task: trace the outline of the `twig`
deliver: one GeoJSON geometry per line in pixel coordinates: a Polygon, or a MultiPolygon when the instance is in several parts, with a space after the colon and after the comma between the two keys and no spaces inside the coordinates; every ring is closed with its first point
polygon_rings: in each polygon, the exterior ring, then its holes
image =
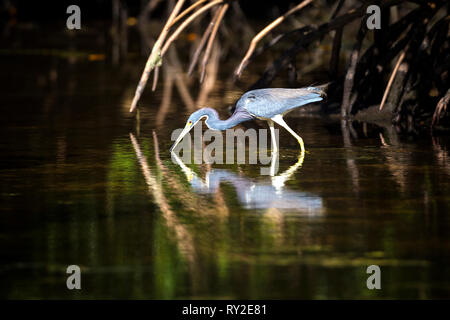
{"type": "Polygon", "coordinates": [[[349,64],[345,78],[343,92],[343,98],[341,106],[341,116],[345,117],[351,113],[353,102],[350,98],[354,83],[354,79],[356,70],[357,63],[359,58],[363,40],[367,32],[366,19],[362,19],[360,28],[357,37],[357,39],[351,54],[349,64]]]}
{"type": "Polygon", "coordinates": [[[169,28],[173,26],[175,24],[182,18],[189,13],[198,6],[208,0],[199,0],[186,9],[181,13],[174,19],[169,27],[169,28]]]}
{"type": "MultiPolygon", "coordinates": [[[[140,80],[130,108],[130,113],[134,110],[146,84],[150,73],[154,68],[160,66],[162,62],[162,58],[172,42],[175,40],[182,31],[188,25],[198,16],[210,8],[218,4],[223,2],[223,0],[216,0],[204,6],[195,12],[182,23],[169,38],[161,49],[162,44],[167,36],[173,21],[180,10],[184,0],[179,0],[172,12],[163,30],[155,44],[148,59],[143,73],[140,80]]],[[[155,77],[156,81],[157,77],[155,77]]]]}
{"type": "Polygon", "coordinates": [[[216,12],[204,33],[200,42],[194,54],[189,66],[188,71],[188,75],[190,76],[191,75],[194,68],[197,63],[198,59],[203,48],[207,42],[209,36],[211,32],[217,18],[221,10],[217,10],[216,12]]]}
{"type": "Polygon", "coordinates": [[[399,57],[392,73],[389,80],[386,88],[384,92],[382,100],[380,104],[379,108],[380,112],[383,108],[389,92],[390,90],[396,75],[403,60],[405,56],[405,51],[402,51],[399,57]]]}
{"type": "Polygon", "coordinates": [[[171,44],[186,27],[196,18],[201,14],[212,7],[223,2],[223,0],[216,0],[204,6],[195,12],[184,21],[169,38],[165,43],[162,49],[161,50],[161,58],[167,50],[171,44]]]}
{"type": "Polygon", "coordinates": [[[274,46],[279,42],[283,40],[289,36],[294,36],[294,35],[298,38],[300,38],[309,33],[314,31],[318,31],[316,27],[309,26],[305,26],[298,29],[281,34],[278,35],[266,43],[262,46],[256,49],[255,50],[251,57],[250,56],[249,62],[256,57],[260,55],[266,51],[268,49],[269,49],[274,46]]]}
{"type": "Polygon", "coordinates": [[[243,30],[243,34],[241,36],[244,38],[251,38],[251,35],[255,33],[251,26],[250,25],[247,18],[241,8],[238,1],[233,1],[231,5],[235,15],[234,18],[238,20],[239,24],[236,25],[243,30]]]}
{"type": "Polygon", "coordinates": [[[141,35],[141,41],[142,43],[141,48],[141,52],[144,54],[153,47],[155,40],[150,36],[148,28],[149,18],[154,9],[157,7],[162,0],[149,0],[145,7],[141,11],[137,18],[139,31],[141,35]]]}
{"type": "MultiPolygon", "coordinates": [[[[251,86],[250,89],[255,89],[267,86],[275,77],[278,73],[288,65],[293,57],[308,44],[318,39],[324,34],[337,29],[345,25],[366,14],[366,9],[368,5],[365,4],[356,9],[353,9],[329,22],[323,24],[318,27],[309,26],[310,31],[301,37],[287,50],[278,58],[274,61],[270,67],[266,69],[262,77],[251,86]]],[[[400,0],[392,0],[379,4],[383,7],[392,6],[402,1],[400,0]]],[[[304,32],[305,28],[301,28],[290,32],[292,34],[299,32],[304,32]]]]}
{"type": "Polygon", "coordinates": [[[152,87],[152,91],[155,91],[156,89],[157,84],[159,75],[159,66],[156,66],[154,71],[154,75],[152,87]]]}
{"type": "Polygon", "coordinates": [[[170,105],[172,94],[173,85],[174,81],[172,72],[171,71],[171,66],[165,66],[164,71],[163,91],[162,96],[161,102],[156,118],[156,125],[158,128],[163,124],[170,105]]]}
{"type": "MultiPolygon", "coordinates": [[[[337,74],[339,65],[339,59],[342,42],[342,38],[343,32],[344,27],[340,27],[342,28],[337,29],[334,34],[332,51],[330,61],[330,68],[329,75],[330,73],[330,78],[335,78],[337,74]]],[[[337,4],[329,20],[333,20],[337,16],[343,5],[345,1],[346,0],[340,0],[337,4]]]]}
{"type": "Polygon", "coordinates": [[[212,30],[208,42],[203,58],[202,63],[202,69],[200,78],[200,82],[203,82],[205,74],[207,61],[208,62],[212,47],[214,41],[219,27],[222,20],[229,6],[228,4],[224,4],[220,9],[212,30]]]}
{"type": "MultiPolygon", "coordinates": [[[[400,53],[408,44],[415,35],[414,30],[418,29],[424,16],[424,11],[421,7],[411,11],[395,23],[389,26],[389,32],[385,41],[388,49],[381,57],[376,43],[372,44],[361,57],[358,62],[358,67],[356,71],[355,81],[358,82],[359,92],[363,91],[366,97],[370,97],[376,90],[372,84],[375,81],[381,81],[387,68],[392,69],[392,61],[395,61],[400,53]]],[[[404,89],[403,81],[399,82],[396,97],[388,96],[394,106],[398,106],[398,103],[404,89]]],[[[399,79],[402,68],[400,68],[392,87],[394,87],[399,79]]],[[[407,69],[402,74],[406,76],[407,69]]]]}
{"type": "Polygon", "coordinates": [[[449,104],[450,100],[450,89],[448,89],[448,90],[444,96],[440,99],[436,107],[434,114],[433,113],[431,128],[433,128],[433,126],[439,122],[439,119],[442,113],[442,112],[446,112],[448,104],[449,104]]]}
{"type": "Polygon", "coordinates": [[[339,0],[339,1],[336,6],[329,20],[333,20],[337,15],[341,9],[345,1],[346,0],[339,0]]]}
{"type": "Polygon", "coordinates": [[[247,65],[251,56],[253,53],[259,41],[271,31],[284,21],[288,16],[302,9],[308,5],[315,0],[305,0],[298,5],[292,8],[283,15],[279,17],[267,26],[262,30],[253,38],[247,51],[244,57],[240,63],[236,71],[235,70],[235,75],[237,78],[241,75],[243,70],[247,65]]]}
{"type": "MultiPolygon", "coordinates": [[[[290,63],[293,56],[294,56],[307,45],[318,39],[324,34],[337,29],[345,25],[366,14],[366,9],[369,4],[365,3],[358,8],[351,10],[345,14],[340,16],[329,22],[323,24],[315,28],[310,26],[311,31],[300,38],[287,50],[268,67],[260,79],[253,84],[249,89],[255,89],[267,86],[275,77],[276,75],[290,63]]],[[[402,2],[402,0],[388,0],[386,1],[380,2],[380,7],[384,8],[392,6],[402,2]]],[[[291,34],[305,30],[304,27],[290,32],[291,34]]]]}
{"type": "Polygon", "coordinates": [[[332,79],[336,78],[339,67],[339,60],[342,42],[343,28],[343,27],[339,28],[335,32],[333,40],[332,52],[331,54],[329,71],[330,77],[332,79]]]}
{"type": "Polygon", "coordinates": [[[132,103],[130,107],[130,112],[133,112],[142,94],[144,88],[148,80],[149,75],[153,68],[161,63],[160,47],[167,36],[169,31],[169,27],[172,22],[173,21],[183,5],[186,0],[178,0],[167,21],[160,35],[155,43],[146,63],[144,70],[142,74],[134,96],[132,103]]]}
{"type": "Polygon", "coordinates": [[[188,111],[193,112],[195,109],[195,104],[193,99],[187,87],[187,80],[185,75],[182,71],[181,64],[179,61],[175,48],[171,47],[169,54],[170,61],[173,67],[175,80],[175,84],[182,99],[188,111]]]}
{"type": "Polygon", "coordinates": [[[143,18],[148,16],[158,5],[162,0],[150,0],[146,5],[144,9],[143,9],[141,14],[139,15],[139,19],[137,20],[143,19],[143,18]]]}
{"type": "Polygon", "coordinates": [[[196,102],[196,106],[199,107],[204,106],[209,94],[213,90],[217,75],[220,52],[219,43],[216,42],[213,46],[210,63],[205,67],[207,68],[206,72],[207,76],[205,80],[201,85],[200,91],[199,91],[196,102]]]}

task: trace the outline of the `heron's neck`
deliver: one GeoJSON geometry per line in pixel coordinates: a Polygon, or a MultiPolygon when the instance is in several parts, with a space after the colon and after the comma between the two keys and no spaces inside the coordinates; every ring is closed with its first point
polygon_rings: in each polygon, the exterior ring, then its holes
{"type": "Polygon", "coordinates": [[[218,114],[214,109],[208,108],[203,108],[205,109],[205,113],[208,117],[205,122],[209,128],[217,130],[225,130],[233,127],[242,122],[249,120],[246,116],[238,112],[233,113],[233,115],[227,119],[225,120],[221,120],[218,115],[218,114]]]}

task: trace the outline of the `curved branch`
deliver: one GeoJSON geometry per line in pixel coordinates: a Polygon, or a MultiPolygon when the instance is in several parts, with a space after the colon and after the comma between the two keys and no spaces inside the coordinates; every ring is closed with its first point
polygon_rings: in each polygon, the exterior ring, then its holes
{"type": "Polygon", "coordinates": [[[285,20],[289,16],[294,13],[302,9],[308,5],[315,0],[305,0],[298,5],[292,8],[287,12],[283,15],[279,17],[267,26],[262,30],[253,38],[247,51],[244,57],[240,63],[236,71],[235,72],[235,76],[239,78],[242,73],[243,69],[248,65],[249,60],[256,48],[256,46],[261,39],[285,20]]]}
{"type": "Polygon", "coordinates": [[[165,25],[159,37],[155,43],[146,63],[144,70],[142,74],[130,107],[130,112],[133,112],[142,94],[144,88],[148,80],[149,75],[153,68],[160,63],[160,48],[167,35],[169,31],[169,27],[172,22],[175,18],[186,0],[178,0],[165,25]]]}
{"type": "MultiPolygon", "coordinates": [[[[364,4],[356,9],[351,10],[345,14],[338,17],[331,21],[323,24],[316,28],[311,27],[311,31],[297,40],[294,45],[284,52],[280,57],[275,60],[269,68],[267,68],[261,78],[250,87],[250,89],[262,88],[272,81],[279,71],[285,68],[290,62],[295,55],[307,45],[323,36],[325,34],[333,30],[335,30],[345,25],[366,14],[366,9],[369,4],[364,4]]],[[[403,0],[387,0],[380,3],[380,7],[384,8],[396,5],[403,0]]]]}
{"type": "Polygon", "coordinates": [[[196,18],[204,12],[214,6],[223,2],[223,0],[215,0],[199,9],[185,20],[175,31],[169,38],[165,43],[162,49],[161,50],[160,56],[162,57],[169,47],[170,45],[187,26],[196,18]]]}
{"type": "MultiPolygon", "coordinates": [[[[182,6],[185,0],[179,0],[171,13],[158,39],[153,47],[152,51],[148,59],[134,96],[129,112],[133,112],[136,107],[137,103],[141,96],[148,79],[150,72],[156,67],[160,66],[162,62],[161,60],[165,52],[166,52],[170,45],[184,29],[188,25],[198,16],[213,6],[223,2],[223,0],[215,0],[199,9],[184,21],[175,31],[164,44],[161,50],[161,47],[169,32],[171,26],[182,6]]],[[[158,76],[155,76],[154,80],[157,80],[158,76]]],[[[153,88],[156,84],[154,82],[153,88]]]]}
{"type": "Polygon", "coordinates": [[[353,90],[355,74],[356,69],[357,65],[359,59],[363,41],[367,32],[366,23],[366,18],[362,19],[360,29],[359,29],[356,42],[351,53],[346,75],[345,78],[343,92],[343,97],[341,107],[341,116],[344,117],[350,115],[353,103],[351,100],[351,94],[353,90]]]}
{"type": "Polygon", "coordinates": [[[442,113],[445,112],[446,112],[448,104],[449,104],[450,100],[450,89],[448,89],[448,90],[444,96],[440,99],[436,107],[434,114],[433,114],[431,127],[433,128],[433,126],[439,122],[439,119],[442,113]]]}
{"type": "Polygon", "coordinates": [[[198,6],[208,0],[199,0],[186,9],[175,18],[172,22],[169,27],[170,28],[175,24],[182,18],[193,10],[198,6]]]}
{"type": "Polygon", "coordinates": [[[216,35],[221,22],[229,6],[228,4],[224,4],[220,9],[216,20],[213,27],[210,38],[209,38],[207,46],[203,57],[202,66],[202,70],[200,80],[202,83],[205,75],[206,65],[209,59],[210,54],[216,35]]]}
{"type": "Polygon", "coordinates": [[[405,51],[402,51],[397,61],[389,80],[386,88],[384,92],[382,100],[380,104],[379,108],[380,112],[383,108],[389,92],[391,88],[396,75],[402,62],[405,57],[405,51]]]}
{"type": "Polygon", "coordinates": [[[221,10],[217,10],[215,14],[211,20],[206,30],[205,30],[200,42],[197,48],[196,49],[189,66],[188,71],[188,75],[190,76],[191,75],[194,68],[197,63],[198,59],[203,48],[207,42],[207,41],[212,30],[216,20],[221,10]]]}

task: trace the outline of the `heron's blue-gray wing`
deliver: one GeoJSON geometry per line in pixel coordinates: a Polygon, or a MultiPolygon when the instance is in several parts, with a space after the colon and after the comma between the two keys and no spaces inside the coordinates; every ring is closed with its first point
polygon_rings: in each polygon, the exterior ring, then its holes
{"type": "Polygon", "coordinates": [[[241,109],[247,110],[252,115],[263,118],[271,118],[279,114],[283,114],[290,111],[295,108],[304,105],[314,102],[321,101],[324,94],[320,89],[312,87],[296,89],[277,88],[260,89],[249,91],[242,96],[237,103],[236,110],[241,109]]]}

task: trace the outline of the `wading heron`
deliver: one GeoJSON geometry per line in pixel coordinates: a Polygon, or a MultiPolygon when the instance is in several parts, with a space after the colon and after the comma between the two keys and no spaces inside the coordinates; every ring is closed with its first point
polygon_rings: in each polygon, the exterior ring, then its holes
{"type": "Polygon", "coordinates": [[[198,110],[191,114],[184,128],[169,151],[172,151],[189,131],[193,128],[198,121],[204,119],[208,128],[216,130],[225,130],[233,127],[242,122],[255,119],[266,120],[269,126],[271,134],[273,148],[272,152],[277,152],[278,148],[275,137],[274,126],[274,122],[285,128],[290,134],[294,136],[300,145],[301,151],[304,152],[304,146],[302,138],[293,131],[286,123],[283,118],[284,115],[301,106],[314,102],[321,101],[325,95],[324,91],[318,88],[311,87],[295,89],[277,88],[258,89],[247,92],[237,101],[235,110],[231,117],[225,120],[220,120],[218,114],[214,109],[206,107],[198,110]]]}

